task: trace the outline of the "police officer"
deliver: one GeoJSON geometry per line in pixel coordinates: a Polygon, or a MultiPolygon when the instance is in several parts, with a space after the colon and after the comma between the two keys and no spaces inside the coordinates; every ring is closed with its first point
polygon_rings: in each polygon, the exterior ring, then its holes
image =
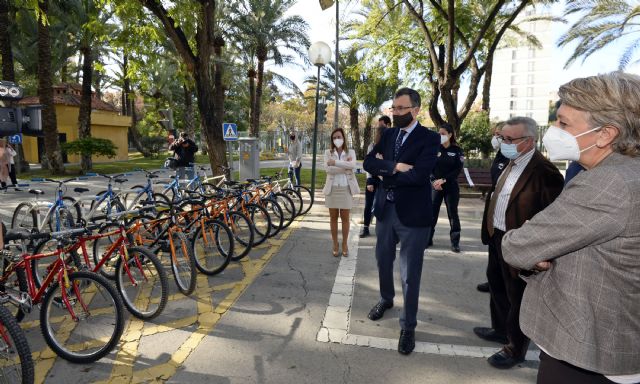
{"type": "Polygon", "coordinates": [[[439,128],[439,132],[441,139],[441,143],[435,168],[431,176],[432,190],[433,214],[433,223],[428,245],[433,245],[433,237],[439,214],[442,201],[444,200],[446,207],[451,229],[450,230],[451,250],[457,253],[461,251],[459,245],[461,228],[458,213],[458,206],[460,195],[459,185],[457,179],[463,167],[464,161],[464,154],[462,149],[457,145],[453,128],[450,124],[444,123],[439,128]]]}

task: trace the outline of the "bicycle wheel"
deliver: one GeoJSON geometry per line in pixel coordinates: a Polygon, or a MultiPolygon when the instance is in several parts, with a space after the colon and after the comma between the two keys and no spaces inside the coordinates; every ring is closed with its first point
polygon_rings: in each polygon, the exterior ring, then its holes
{"type": "Polygon", "coordinates": [[[126,209],[122,202],[117,198],[113,198],[109,207],[108,203],[109,199],[108,198],[100,202],[92,201],[91,209],[92,215],[86,219],[89,221],[98,216],[111,215],[109,214],[126,211],[126,209]]]}
{"type": "Polygon", "coordinates": [[[303,210],[303,200],[299,192],[293,189],[289,188],[284,188],[286,189],[282,189],[282,193],[283,193],[289,197],[295,205],[296,215],[297,216],[301,215],[303,210]]]}
{"type": "Polygon", "coordinates": [[[116,291],[105,278],[95,273],[86,271],[80,271],[68,274],[70,284],[68,289],[63,290],[57,280],[49,287],[42,303],[40,315],[40,322],[41,330],[47,344],[56,354],[64,359],[74,363],[88,363],[95,362],[109,353],[116,346],[123,332],[124,324],[123,304],[116,291]]]}
{"type": "Polygon", "coordinates": [[[299,213],[299,215],[306,214],[310,210],[314,203],[314,198],[312,194],[310,189],[301,185],[297,185],[293,187],[300,195],[302,199],[303,203],[303,209],[299,213]]]}
{"type": "Polygon", "coordinates": [[[195,231],[192,240],[193,252],[198,270],[207,275],[214,275],[223,271],[229,263],[233,255],[234,247],[233,235],[230,229],[222,222],[218,220],[207,220],[202,227],[200,224],[195,231]]]}
{"type": "Polygon", "coordinates": [[[173,245],[171,248],[171,266],[178,289],[185,295],[189,295],[195,290],[196,284],[197,272],[195,258],[192,251],[192,247],[187,237],[181,232],[173,232],[171,236],[173,245]]]}
{"type": "Polygon", "coordinates": [[[0,305],[0,382],[7,383],[27,383],[32,384],[34,381],[34,365],[31,354],[30,348],[24,333],[8,309],[0,305]]]}
{"type": "Polygon", "coordinates": [[[283,228],[289,227],[293,221],[297,217],[295,203],[290,197],[283,193],[276,193],[274,196],[276,200],[282,209],[283,217],[283,228]]]}
{"type": "Polygon", "coordinates": [[[280,206],[274,199],[268,198],[262,198],[260,204],[261,206],[265,208],[270,217],[271,221],[271,227],[269,232],[268,237],[273,237],[278,234],[283,227],[284,220],[282,208],[280,206]]]}
{"type": "Polygon", "coordinates": [[[246,204],[245,207],[246,212],[249,219],[251,221],[254,233],[254,241],[252,245],[255,246],[262,244],[266,240],[270,233],[272,225],[270,216],[265,208],[256,204],[246,204]]]}
{"type": "Polygon", "coordinates": [[[34,208],[32,203],[26,202],[21,202],[16,208],[13,213],[11,223],[11,229],[22,229],[31,230],[37,227],[37,213],[34,208]]]}
{"type": "Polygon", "coordinates": [[[140,196],[143,196],[147,194],[145,193],[139,194],[140,191],[144,190],[145,186],[141,185],[135,185],[130,188],[131,192],[126,193],[122,195],[121,196],[121,201],[127,209],[131,209],[134,205],[133,203],[134,199],[139,199],[140,196]]]}
{"type": "Polygon", "coordinates": [[[254,239],[254,230],[251,221],[242,212],[236,211],[229,211],[227,214],[228,226],[232,233],[234,238],[234,251],[231,260],[236,261],[240,260],[246,256],[251,250],[254,239]]]}
{"type": "MultiPolygon", "coordinates": [[[[5,280],[0,283],[0,292],[7,294],[12,291],[15,295],[18,292],[23,292],[28,294],[28,286],[25,269],[20,268],[16,268],[5,280]]],[[[10,312],[18,323],[25,317],[25,313],[19,306],[12,306],[10,312]]],[[[11,261],[4,259],[3,266],[3,274],[4,276],[11,261]]]]}
{"type": "Polygon", "coordinates": [[[63,206],[64,207],[56,208],[49,216],[49,223],[48,223],[50,231],[61,231],[70,229],[74,228],[76,223],[74,215],[72,211],[71,207],[63,206]]]}
{"type": "Polygon", "coordinates": [[[118,258],[116,265],[116,287],[122,298],[124,304],[131,314],[140,319],[145,320],[154,318],[162,312],[166,305],[168,298],[168,283],[166,274],[160,260],[148,249],[144,247],[132,247],[127,249],[128,256],[126,264],[123,257],[118,258]]]}
{"type": "MultiPolygon", "coordinates": [[[[98,238],[94,240],[92,253],[94,262],[95,262],[94,267],[97,266],[111,246],[120,238],[120,233],[98,238]]],[[[116,279],[116,264],[119,258],[119,253],[116,249],[103,264],[98,272],[107,279],[112,280],[116,279]]],[[[101,228],[98,233],[103,234],[119,230],[119,226],[115,224],[109,224],[101,228]]]]}
{"type": "MultiPolygon", "coordinates": [[[[40,288],[45,279],[50,272],[51,267],[58,257],[57,255],[52,255],[52,256],[41,258],[31,260],[31,267],[32,277],[37,288],[40,288]]],[[[57,250],[58,242],[54,239],[45,240],[45,239],[36,244],[33,250],[33,254],[51,253],[57,250]]]]}
{"type": "Polygon", "coordinates": [[[204,182],[206,183],[204,183],[201,184],[202,190],[204,194],[210,196],[216,194],[220,189],[213,184],[204,182]]]}
{"type": "Polygon", "coordinates": [[[77,201],[73,197],[67,196],[63,196],[62,198],[64,205],[69,211],[71,215],[73,224],[78,224],[82,216],[81,208],[77,201]]]}

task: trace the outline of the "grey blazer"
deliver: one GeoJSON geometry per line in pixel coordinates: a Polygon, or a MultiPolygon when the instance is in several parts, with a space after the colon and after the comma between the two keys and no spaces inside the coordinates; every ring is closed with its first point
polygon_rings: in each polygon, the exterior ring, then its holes
{"type": "Polygon", "coordinates": [[[520,324],[524,333],[555,358],[585,369],[607,375],[623,375],[640,373],[640,159],[613,153],[592,169],[576,176],[554,202],[521,227],[508,232],[503,239],[502,250],[505,261],[517,268],[530,271],[538,261],[552,260],[551,269],[526,278],[527,284],[521,307],[520,324]]]}

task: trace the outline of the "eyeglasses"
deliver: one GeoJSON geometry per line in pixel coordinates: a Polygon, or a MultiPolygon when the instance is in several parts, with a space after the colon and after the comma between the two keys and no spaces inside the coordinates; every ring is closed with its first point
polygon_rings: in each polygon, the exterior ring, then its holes
{"type": "Polygon", "coordinates": [[[500,135],[496,138],[498,138],[498,141],[502,143],[503,142],[507,144],[511,144],[515,141],[532,137],[533,136],[524,136],[516,138],[504,138],[504,137],[500,135]]]}
{"type": "Polygon", "coordinates": [[[395,107],[393,106],[388,109],[392,112],[396,112],[395,111],[401,112],[405,110],[414,108],[416,108],[412,106],[406,107],[395,107]]]}

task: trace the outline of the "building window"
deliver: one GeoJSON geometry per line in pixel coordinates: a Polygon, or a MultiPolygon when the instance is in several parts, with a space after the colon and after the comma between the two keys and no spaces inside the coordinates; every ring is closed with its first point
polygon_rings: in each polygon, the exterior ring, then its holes
{"type": "Polygon", "coordinates": [[[532,87],[528,87],[527,90],[527,97],[533,97],[534,93],[534,88],[532,87]]]}
{"type": "Polygon", "coordinates": [[[535,58],[536,54],[536,49],[533,47],[529,47],[528,53],[528,57],[531,58],[535,58]]]}
{"type": "Polygon", "coordinates": [[[526,109],[529,110],[533,110],[533,100],[526,100],[526,109]]]}
{"type": "Polygon", "coordinates": [[[529,74],[527,77],[527,84],[534,84],[535,82],[535,76],[533,74],[529,74]]]}
{"type": "Polygon", "coordinates": [[[510,110],[516,110],[517,108],[517,104],[516,100],[511,100],[510,103],[510,110]]]}
{"type": "Polygon", "coordinates": [[[533,71],[535,70],[535,62],[533,61],[529,61],[528,64],[528,71],[532,72],[533,71]]]}
{"type": "Polygon", "coordinates": [[[517,59],[517,51],[518,50],[514,49],[512,51],[512,58],[513,60],[517,59]]]}
{"type": "Polygon", "coordinates": [[[511,85],[514,86],[512,85],[516,85],[518,84],[518,80],[517,76],[513,75],[511,77],[511,85]]]}
{"type": "Polygon", "coordinates": [[[517,88],[511,88],[511,97],[515,97],[513,98],[517,97],[517,88]]]}
{"type": "Polygon", "coordinates": [[[511,71],[512,72],[517,72],[517,62],[513,62],[512,64],[511,71]]]}
{"type": "Polygon", "coordinates": [[[531,112],[527,112],[526,115],[526,117],[533,118],[533,113],[531,112]]]}

